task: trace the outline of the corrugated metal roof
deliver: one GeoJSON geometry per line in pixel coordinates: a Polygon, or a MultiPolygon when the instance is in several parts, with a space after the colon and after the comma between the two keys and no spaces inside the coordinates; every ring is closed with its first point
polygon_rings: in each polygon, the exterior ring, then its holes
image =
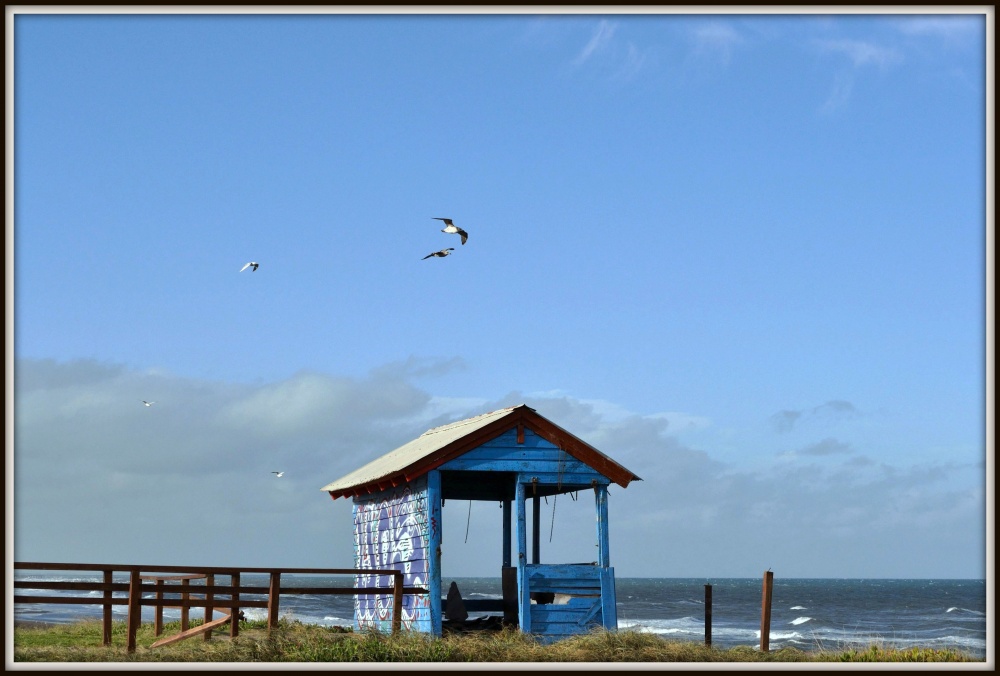
{"type": "Polygon", "coordinates": [[[515,406],[491,412],[431,429],[425,432],[419,437],[376,459],[343,477],[323,487],[322,490],[334,493],[340,493],[356,487],[383,481],[402,472],[416,462],[498,419],[510,414],[519,407],[515,406]]]}
{"type": "Polygon", "coordinates": [[[523,404],[491,412],[431,429],[419,437],[384,455],[322,488],[334,498],[351,495],[358,495],[397,486],[421,476],[451,459],[467,452],[515,426],[529,428],[555,445],[624,487],[639,477],[593,447],[538,414],[528,406],[523,404]]]}

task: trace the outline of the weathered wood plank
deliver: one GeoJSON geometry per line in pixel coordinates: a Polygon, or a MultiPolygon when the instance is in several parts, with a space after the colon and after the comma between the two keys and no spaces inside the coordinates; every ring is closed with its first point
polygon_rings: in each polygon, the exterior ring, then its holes
{"type": "MultiPolygon", "coordinates": [[[[99,606],[109,604],[107,600],[101,597],[60,597],[58,599],[58,604],[85,605],[95,605],[99,606]]],[[[14,595],[14,603],[46,604],[50,604],[54,602],[52,596],[20,595],[14,595]]],[[[129,601],[127,597],[115,597],[110,603],[113,605],[127,605],[129,601]]]]}
{"type": "Polygon", "coordinates": [[[211,630],[224,624],[231,621],[231,616],[228,615],[224,617],[187,630],[153,643],[150,647],[153,648],[171,644],[211,630]]]}
{"type": "Polygon", "coordinates": [[[532,606],[532,623],[533,631],[541,633],[541,627],[551,627],[561,624],[566,625],[567,630],[578,632],[581,626],[591,623],[600,624],[600,618],[594,619],[602,611],[599,602],[596,607],[580,608],[573,608],[569,610],[561,610],[566,606],[532,606]]]}
{"type": "MultiPolygon", "coordinates": [[[[473,458],[483,460],[529,460],[557,462],[562,461],[568,465],[572,463],[585,466],[587,465],[573,456],[553,446],[532,448],[527,448],[523,446],[487,445],[472,450],[462,456],[464,458],[473,458]]],[[[453,460],[441,466],[445,470],[453,460]]]]}
{"type": "Polygon", "coordinates": [[[599,580],[601,572],[599,566],[575,564],[527,564],[526,569],[526,574],[536,579],[576,579],[599,580]]]}
{"type": "Polygon", "coordinates": [[[585,474],[559,473],[553,470],[548,472],[537,470],[520,473],[520,478],[530,484],[532,478],[537,478],[540,484],[560,485],[569,492],[569,486],[576,486],[572,490],[582,491],[591,487],[591,483],[596,481],[598,485],[608,485],[611,481],[606,477],[596,472],[590,472],[585,474]]]}
{"type": "Polygon", "coordinates": [[[577,477],[577,482],[589,483],[589,478],[584,481],[583,477],[601,477],[598,472],[577,461],[561,463],[555,460],[528,458],[513,458],[495,459],[463,456],[452,460],[442,466],[443,470],[510,472],[517,473],[548,474],[577,477]]]}
{"type": "Polygon", "coordinates": [[[127,592],[129,589],[129,583],[115,583],[107,584],[99,582],[66,582],[60,581],[42,582],[15,580],[13,586],[20,589],[49,590],[97,591],[108,591],[127,592]]]}

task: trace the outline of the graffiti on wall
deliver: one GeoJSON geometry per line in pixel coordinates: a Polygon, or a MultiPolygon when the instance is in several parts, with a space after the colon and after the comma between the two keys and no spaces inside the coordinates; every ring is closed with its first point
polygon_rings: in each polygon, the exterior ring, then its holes
{"type": "MultiPolygon", "coordinates": [[[[396,569],[404,572],[404,585],[408,587],[427,587],[429,570],[428,553],[429,546],[428,513],[426,480],[374,495],[369,499],[355,498],[354,511],[355,569],[396,569]]],[[[392,591],[393,577],[358,573],[355,580],[355,587],[386,588],[384,593],[359,594],[355,596],[355,624],[358,629],[372,628],[383,630],[391,630],[393,596],[392,591]]],[[[419,631],[430,631],[430,608],[429,595],[408,595],[403,596],[402,620],[404,628],[419,631]]]]}

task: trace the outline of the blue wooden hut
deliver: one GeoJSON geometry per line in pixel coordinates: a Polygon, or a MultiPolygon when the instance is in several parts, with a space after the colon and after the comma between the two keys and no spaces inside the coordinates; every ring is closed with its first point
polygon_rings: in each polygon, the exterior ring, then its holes
{"type": "MultiPolygon", "coordinates": [[[[441,512],[446,499],[499,501],[503,508],[501,573],[503,600],[466,601],[468,611],[502,611],[506,622],[517,624],[522,631],[553,639],[587,631],[594,626],[617,629],[614,569],[610,566],[607,491],[612,482],[624,487],[640,477],[523,404],[437,427],[322,488],[333,498],[353,498],[355,568],[403,570],[406,586],[427,588],[427,595],[404,595],[403,627],[441,636],[444,610],[441,577],[441,512]],[[599,560],[588,564],[541,564],[538,533],[539,502],[543,497],[581,491],[594,491],[599,560]],[[527,500],[533,500],[532,550],[528,550],[527,500]]],[[[389,630],[392,613],[391,578],[375,579],[358,574],[357,587],[384,586],[387,592],[355,595],[355,627],[389,630]]]]}

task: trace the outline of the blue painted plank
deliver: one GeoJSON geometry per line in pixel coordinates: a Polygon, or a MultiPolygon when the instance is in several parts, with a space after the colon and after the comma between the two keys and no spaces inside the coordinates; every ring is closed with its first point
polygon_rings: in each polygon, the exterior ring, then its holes
{"type": "Polygon", "coordinates": [[[569,476],[564,473],[561,475],[556,471],[533,471],[520,474],[521,478],[525,478],[526,483],[531,484],[531,477],[537,477],[540,483],[553,485],[560,484],[564,487],[576,485],[581,493],[586,489],[590,489],[591,482],[595,480],[598,485],[608,485],[611,480],[595,471],[591,470],[584,474],[578,474],[574,476],[569,476]]]}
{"type": "Polygon", "coordinates": [[[601,577],[603,616],[603,627],[610,630],[617,630],[617,616],[616,593],[614,578],[614,571],[613,567],[603,568],[601,577]]]}
{"type": "Polygon", "coordinates": [[[522,446],[492,445],[488,446],[481,446],[471,450],[461,456],[495,460],[510,459],[525,459],[529,458],[543,460],[570,462],[580,462],[578,459],[566,452],[554,447],[546,448],[542,447],[526,448],[522,446]]]}
{"type": "Polygon", "coordinates": [[[536,631],[544,624],[555,624],[559,623],[572,624],[585,624],[588,618],[593,618],[602,609],[598,599],[594,599],[585,607],[571,607],[548,604],[532,606],[532,625],[536,631]]]}
{"type": "Polygon", "coordinates": [[[541,578],[569,578],[574,577],[584,579],[598,580],[600,576],[600,571],[598,566],[583,565],[577,564],[540,564],[526,566],[529,575],[541,578]]]}
{"type": "MultiPolygon", "coordinates": [[[[464,456],[460,456],[441,466],[442,470],[486,471],[509,472],[560,475],[582,475],[598,477],[600,473],[581,462],[565,463],[560,469],[560,463],[554,460],[528,458],[520,459],[516,458],[500,459],[480,458],[464,456]]],[[[589,484],[590,479],[588,477],[583,483],[589,484]]]]}
{"type": "Polygon", "coordinates": [[[484,443],[482,446],[505,446],[526,448],[537,447],[557,448],[552,443],[528,429],[524,429],[524,444],[518,444],[516,429],[512,429],[484,443]]]}

